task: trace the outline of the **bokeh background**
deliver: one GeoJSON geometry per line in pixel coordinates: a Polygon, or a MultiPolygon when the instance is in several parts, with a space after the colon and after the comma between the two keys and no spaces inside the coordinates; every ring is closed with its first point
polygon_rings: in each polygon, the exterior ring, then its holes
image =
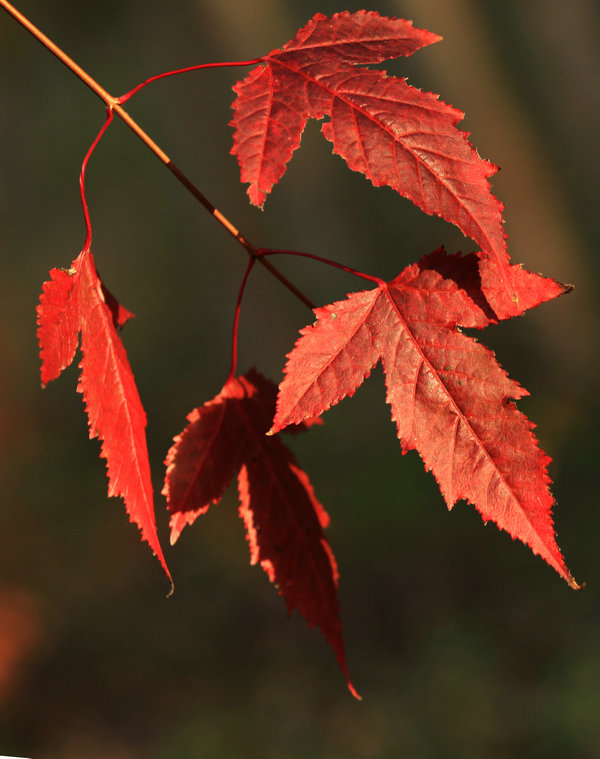
{"type": "MultiPolygon", "coordinates": [[[[598,263],[599,6],[592,0],[507,2],[488,0],[382,0],[368,9],[407,18],[443,36],[445,41],[385,68],[467,112],[464,124],[481,154],[503,167],[493,185],[503,203],[512,260],[576,286],[573,293],[481,335],[508,371],[532,392],[519,406],[537,423],[540,441],[551,456],[559,543],[575,576],[588,586],[577,594],[527,549],[482,520],[462,502],[450,514],[415,453],[402,458],[387,408],[379,369],[357,393],[327,414],[325,426],[289,442],[333,519],[328,535],[341,569],[340,597],[350,671],[364,702],[352,700],[325,641],[296,615],[290,617],[262,571],[251,567],[233,489],[166,554],[177,588],[168,600],[166,579],[118,500],[109,499],[97,441],[89,441],[74,368],[41,392],[33,310],[49,268],[69,265],[85,239],[76,183],[81,160],[104,118],[102,104],[7,15],[0,13],[0,494],[0,753],[51,759],[187,759],[194,757],[269,759],[600,758],[599,456],[598,263]]],[[[228,370],[233,306],[245,263],[242,252],[121,123],[114,123],[90,163],[87,180],[97,263],[108,286],[138,316],[123,336],[149,418],[148,434],[160,535],[168,545],[167,515],[160,491],[163,457],[190,410],[218,393],[228,370]]],[[[237,70],[198,72],[152,85],[130,102],[130,112],[200,187],[256,244],[315,252],[387,278],[443,243],[451,251],[473,249],[457,230],[349,171],[312,124],[264,212],[249,207],[230,148],[229,107],[237,70]]],[[[317,11],[359,10],[363,3],[302,0],[106,0],[101,3],[19,0],[18,7],[115,95],[155,73],[201,62],[253,58],[283,44],[317,11]]],[[[311,314],[265,273],[255,271],[243,306],[239,368],[254,366],[278,382],[286,353],[311,314]]],[[[281,267],[315,302],[329,302],[358,287],[350,277],[307,261],[278,260],[281,267]]]]}

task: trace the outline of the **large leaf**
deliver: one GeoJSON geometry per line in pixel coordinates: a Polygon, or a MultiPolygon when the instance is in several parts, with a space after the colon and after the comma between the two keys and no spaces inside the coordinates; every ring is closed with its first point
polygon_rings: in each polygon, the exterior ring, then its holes
{"type": "Polygon", "coordinates": [[[455,127],[465,114],[441,101],[436,94],[424,92],[382,71],[360,66],[408,55],[440,39],[437,35],[413,27],[407,20],[383,17],[373,11],[343,12],[327,17],[319,13],[280,50],[271,51],[248,76],[234,87],[237,97],[233,105],[234,144],[232,151],[239,161],[242,181],[249,183],[248,193],[252,203],[262,206],[269,192],[282,176],[294,150],[298,147],[307,118],[331,117],[322,127],[323,135],[333,143],[333,151],[343,157],[351,169],[364,173],[376,186],[389,186],[430,214],[435,214],[453,223],[480,246],[482,259],[490,258],[496,289],[489,292],[487,270],[482,271],[483,288],[499,319],[521,313],[522,282],[508,273],[508,255],[502,217],[503,206],[492,194],[488,180],[498,168],[481,157],[468,141],[468,134],[455,127]]]}
{"type": "Polygon", "coordinates": [[[573,587],[577,587],[555,541],[551,511],[553,503],[546,466],[550,460],[539,447],[532,431],[533,425],[512,402],[528,393],[506,375],[491,352],[457,327],[482,328],[491,320],[478,283],[475,257],[446,256],[441,250],[404,270],[396,279],[370,290],[349,295],[347,299],[315,310],[318,322],[301,330],[301,335],[288,359],[271,432],[321,413],[347,395],[351,396],[381,358],[385,374],[387,397],[404,451],[416,449],[436,478],[449,509],[461,498],[475,505],[485,521],[490,520],[538,553],[573,587]]]}
{"type": "Polygon", "coordinates": [[[158,538],[154,516],[153,495],[145,433],[146,419],[126,353],[117,331],[131,316],[104,287],[96,271],[92,253],[84,250],[67,270],[52,269],[50,273],[51,279],[44,283],[38,311],[38,335],[42,358],[41,375],[43,385],[56,378],[74,359],[80,336],[82,356],[78,389],[83,395],[89,422],[90,438],[97,437],[102,441],[101,454],[107,461],[108,495],[123,497],[130,519],[137,524],[143,537],[157,556],[167,575],[171,579],[158,538]]]}
{"type": "Polygon", "coordinates": [[[259,563],[285,599],[288,610],[298,609],[310,627],[318,625],[332,647],[352,693],[357,695],[349,679],[342,637],[337,594],[338,573],[336,563],[323,532],[330,519],[317,499],[307,476],[298,466],[288,448],[278,439],[265,436],[273,416],[277,388],[253,369],[247,375],[230,379],[214,399],[190,413],[187,427],[175,439],[166,459],[167,471],[164,490],[171,513],[171,543],[175,542],[186,525],[191,524],[214,503],[218,503],[231,479],[237,472],[240,502],[239,512],[245,524],[252,565],[259,563]]]}

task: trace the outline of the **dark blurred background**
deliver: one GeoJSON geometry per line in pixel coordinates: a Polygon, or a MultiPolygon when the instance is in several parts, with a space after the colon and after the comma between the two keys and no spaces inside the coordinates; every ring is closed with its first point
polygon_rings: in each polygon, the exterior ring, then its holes
{"type": "MultiPolygon", "coordinates": [[[[350,672],[364,702],[352,700],[325,640],[296,615],[287,618],[284,605],[260,569],[250,567],[234,489],[166,553],[177,590],[168,600],[165,577],[118,500],[109,499],[97,441],[89,441],[74,368],[41,392],[33,310],[49,268],[68,266],[84,242],[77,181],[81,160],[104,118],[102,104],[6,14],[0,13],[0,240],[1,246],[0,351],[0,753],[53,759],[215,758],[302,759],[600,757],[600,657],[598,459],[598,256],[599,6],[592,0],[499,3],[491,0],[383,0],[369,9],[403,17],[444,36],[444,41],[385,68],[467,112],[464,123],[480,153],[502,167],[493,185],[503,203],[512,260],[576,286],[573,293],[481,335],[508,371],[532,393],[519,407],[538,424],[539,441],[551,456],[557,537],[573,574],[588,587],[575,593],[539,559],[460,502],[450,515],[415,453],[402,458],[378,369],[356,395],[326,414],[325,425],[289,442],[333,519],[328,535],[341,569],[340,598],[350,672]]],[[[228,370],[233,306],[245,263],[243,253],[121,123],[114,123],[89,164],[88,183],[97,265],[112,292],[137,315],[123,336],[149,418],[148,434],[160,535],[168,547],[167,517],[161,487],[163,457],[190,410],[218,393],[228,370]]],[[[443,243],[451,251],[474,249],[456,229],[348,170],[311,122],[285,176],[261,212],[249,206],[230,147],[231,86],[247,70],[204,71],[157,83],[131,100],[129,111],[213,201],[257,244],[315,252],[387,278],[443,243]]],[[[19,8],[115,95],[153,74],[201,62],[253,58],[283,44],[317,11],[359,10],[363,4],[272,0],[106,0],[102,3],[20,0],[19,8]]],[[[277,382],[298,329],[312,319],[308,311],[263,271],[253,273],[242,313],[240,370],[255,366],[277,382]]],[[[280,267],[317,303],[329,302],[358,287],[355,280],[311,262],[279,259],[280,267]]]]}

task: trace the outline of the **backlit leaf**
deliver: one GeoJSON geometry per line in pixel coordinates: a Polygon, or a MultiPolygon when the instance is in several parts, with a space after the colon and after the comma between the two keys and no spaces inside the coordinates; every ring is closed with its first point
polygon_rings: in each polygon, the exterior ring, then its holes
{"type": "Polygon", "coordinates": [[[38,320],[38,336],[42,358],[41,377],[44,385],[57,377],[73,361],[80,337],[82,355],[78,391],[82,393],[88,417],[90,438],[97,437],[102,441],[101,454],[107,461],[108,495],[122,497],[131,520],[137,524],[145,540],[157,556],[167,575],[171,579],[159,542],[154,516],[153,495],[145,433],[146,419],[126,353],[117,331],[132,315],[111,296],[108,304],[105,290],[96,272],[92,253],[84,250],[67,270],[52,269],[50,273],[51,279],[45,283],[37,310],[38,320]]]}
{"type": "Polygon", "coordinates": [[[547,468],[550,459],[539,447],[532,431],[534,425],[518,410],[514,402],[528,393],[504,373],[493,353],[458,328],[482,328],[491,322],[477,282],[476,258],[472,255],[462,259],[440,251],[405,269],[397,278],[374,289],[351,294],[347,299],[315,310],[317,324],[305,327],[288,359],[271,432],[320,414],[346,396],[351,396],[380,359],[383,365],[389,402],[403,450],[418,450],[427,470],[431,470],[450,509],[461,498],[475,505],[485,521],[490,520],[538,553],[573,587],[577,587],[556,544],[551,513],[553,502],[547,468]]]}

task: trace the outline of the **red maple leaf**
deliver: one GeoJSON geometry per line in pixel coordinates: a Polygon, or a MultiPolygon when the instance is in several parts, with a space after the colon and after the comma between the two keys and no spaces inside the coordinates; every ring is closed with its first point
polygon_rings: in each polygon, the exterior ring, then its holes
{"type": "Polygon", "coordinates": [[[233,476],[237,473],[240,502],[239,512],[245,524],[252,565],[259,563],[285,599],[288,612],[297,609],[310,626],[318,625],[332,647],[352,693],[358,697],[349,679],[342,637],[337,594],[338,571],[335,560],[323,532],[330,519],[317,499],[307,476],[297,465],[290,451],[278,438],[265,437],[274,413],[277,387],[252,369],[247,375],[230,379],[215,398],[192,412],[188,417],[189,424],[176,439],[166,458],[167,469],[164,490],[171,513],[171,543],[175,542],[186,525],[191,524],[214,503],[218,503],[233,476]]]}
{"type": "Polygon", "coordinates": [[[271,433],[320,413],[355,391],[381,358],[384,369],[388,400],[404,451],[416,449],[436,478],[449,509],[461,498],[475,505],[485,521],[491,520],[543,557],[572,587],[578,587],[567,568],[555,540],[551,511],[553,503],[547,471],[549,457],[540,449],[532,432],[534,426],[516,407],[513,401],[527,395],[527,391],[509,378],[490,351],[458,328],[483,328],[492,321],[478,282],[475,256],[461,258],[439,251],[406,268],[397,278],[374,289],[349,295],[347,299],[315,310],[318,322],[301,330],[301,335],[288,358],[271,433]]]}
{"type": "Polygon", "coordinates": [[[482,272],[483,289],[498,318],[516,315],[524,310],[521,304],[529,284],[508,269],[508,256],[502,217],[503,206],[492,194],[488,180],[498,168],[480,157],[468,140],[468,134],[455,127],[465,114],[441,101],[437,95],[414,88],[401,79],[387,75],[385,71],[366,68],[358,64],[374,64],[410,54],[442,38],[430,32],[414,28],[410,22],[365,11],[343,12],[327,17],[318,13],[280,50],[273,50],[248,76],[234,87],[237,97],[233,104],[234,143],[232,150],[240,163],[242,181],[249,183],[248,192],[251,202],[262,207],[268,193],[283,175],[294,150],[298,147],[307,119],[331,118],[321,126],[323,135],[333,143],[333,151],[343,157],[351,169],[364,173],[375,186],[389,186],[424,210],[455,224],[481,247],[481,257],[492,262],[482,272]],[[496,285],[489,290],[488,279],[496,285]]]}
{"type": "Polygon", "coordinates": [[[108,495],[123,497],[130,519],[136,523],[171,580],[158,538],[154,516],[153,495],[145,433],[146,418],[125,351],[116,329],[134,315],[121,306],[103,285],[96,271],[92,253],[84,250],[74,261],[69,270],[54,269],[50,271],[51,279],[44,283],[37,311],[39,340],[42,360],[41,377],[43,385],[58,377],[62,371],[72,363],[81,336],[81,372],[77,390],[83,394],[89,421],[90,438],[97,437],[102,441],[101,454],[106,460],[109,483],[108,495]]]}

